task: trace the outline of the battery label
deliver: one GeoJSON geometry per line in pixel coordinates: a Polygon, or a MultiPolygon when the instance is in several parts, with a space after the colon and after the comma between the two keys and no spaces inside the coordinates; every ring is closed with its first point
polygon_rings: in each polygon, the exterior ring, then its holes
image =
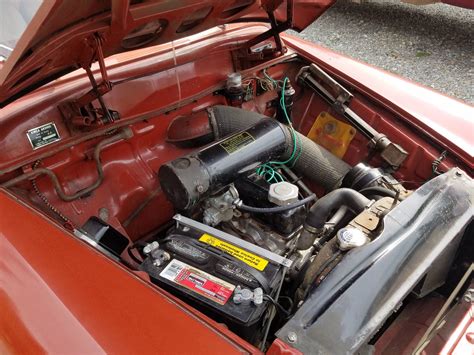
{"type": "Polygon", "coordinates": [[[200,241],[222,250],[228,254],[240,260],[250,266],[262,272],[268,264],[268,260],[244,250],[226,242],[216,238],[208,234],[204,234],[199,238],[199,242],[200,241]]]}
{"type": "Polygon", "coordinates": [[[230,137],[221,143],[220,144],[221,147],[225,149],[228,154],[231,154],[237,151],[247,145],[251,143],[255,140],[251,134],[245,131],[230,137]]]}
{"type": "Polygon", "coordinates": [[[31,129],[27,131],[27,136],[33,149],[37,149],[57,141],[61,139],[55,124],[51,122],[44,125],[31,129]]]}
{"type": "Polygon", "coordinates": [[[225,281],[211,275],[201,270],[195,268],[174,258],[160,274],[160,276],[186,288],[221,305],[225,305],[235,289],[235,286],[225,281]]]}

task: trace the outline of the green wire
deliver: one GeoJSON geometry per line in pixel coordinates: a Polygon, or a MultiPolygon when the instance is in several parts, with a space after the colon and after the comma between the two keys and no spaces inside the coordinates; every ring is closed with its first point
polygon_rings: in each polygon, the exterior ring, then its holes
{"type": "MultiPolygon", "coordinates": [[[[279,166],[291,163],[291,167],[293,167],[298,159],[301,155],[302,151],[302,146],[301,139],[296,133],[292,125],[292,123],[286,110],[285,101],[285,88],[288,81],[288,77],[285,77],[283,82],[280,103],[282,109],[291,131],[293,140],[293,149],[292,153],[288,159],[284,161],[271,161],[266,163],[259,166],[256,171],[257,175],[265,177],[267,182],[274,180],[278,182],[277,176],[281,181],[285,181],[284,180],[283,176],[275,170],[275,168],[271,165],[275,165],[279,166]]],[[[272,78],[268,76],[264,69],[264,75],[270,80],[276,82],[272,78]]]]}
{"type": "Polygon", "coordinates": [[[277,182],[281,181],[285,181],[284,180],[283,176],[270,165],[266,164],[262,164],[262,165],[258,167],[256,173],[260,176],[265,176],[265,177],[268,183],[274,180],[277,182]]]}
{"type": "Polygon", "coordinates": [[[297,155],[291,164],[290,168],[293,168],[296,162],[299,158],[301,155],[303,150],[302,145],[301,139],[299,135],[296,135],[297,139],[298,139],[299,147],[300,148],[298,153],[297,155]]]}

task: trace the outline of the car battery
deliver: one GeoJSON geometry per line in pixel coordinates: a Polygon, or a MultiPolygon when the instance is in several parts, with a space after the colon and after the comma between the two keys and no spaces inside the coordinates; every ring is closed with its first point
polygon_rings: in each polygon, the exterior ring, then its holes
{"type": "Polygon", "coordinates": [[[141,269],[149,274],[153,282],[179,297],[210,316],[228,325],[231,329],[237,327],[248,327],[255,324],[262,319],[265,311],[269,305],[266,300],[255,301],[251,299],[242,299],[234,295],[245,288],[247,297],[252,292],[258,291],[268,295],[273,296],[281,278],[280,266],[274,264],[255,254],[205,233],[186,227],[179,226],[169,231],[167,236],[159,242],[159,246],[153,252],[149,252],[148,256],[141,265],[141,269]]]}

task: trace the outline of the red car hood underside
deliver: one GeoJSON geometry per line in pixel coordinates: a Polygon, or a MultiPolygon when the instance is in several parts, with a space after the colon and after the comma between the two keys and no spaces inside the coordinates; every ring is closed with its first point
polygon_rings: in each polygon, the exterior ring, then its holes
{"type": "Polygon", "coordinates": [[[288,6],[291,14],[291,28],[301,32],[335,2],[331,0],[158,0],[139,1],[129,0],[105,1],[84,1],[46,0],[42,4],[20,39],[11,55],[0,70],[0,108],[38,87],[80,67],[87,67],[101,56],[105,57],[121,52],[165,43],[200,32],[213,27],[239,21],[268,21],[268,13],[272,12],[279,23],[287,20],[288,6]]]}

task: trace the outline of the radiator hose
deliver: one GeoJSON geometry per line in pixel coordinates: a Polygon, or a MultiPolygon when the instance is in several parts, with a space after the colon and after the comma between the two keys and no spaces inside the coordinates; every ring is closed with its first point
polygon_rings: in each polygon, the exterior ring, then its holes
{"type": "Polygon", "coordinates": [[[324,227],[332,211],[333,211],[341,206],[345,206],[355,214],[359,214],[365,207],[369,205],[370,200],[355,190],[347,188],[340,188],[327,194],[317,201],[310,209],[305,220],[304,229],[299,238],[297,244],[297,249],[302,250],[309,249],[314,243],[317,236],[324,234],[324,227]]]}
{"type": "MultiPolygon", "coordinates": [[[[329,191],[338,187],[341,183],[342,179],[352,167],[340,159],[324,148],[298,132],[296,132],[301,143],[301,154],[295,163],[293,169],[297,172],[303,175],[308,179],[315,182],[329,191]]],[[[219,139],[247,128],[268,117],[257,113],[234,107],[219,105],[209,109],[210,124],[214,133],[215,139],[219,139]]],[[[280,158],[284,160],[289,158],[294,148],[294,142],[290,128],[284,125],[287,144],[286,150],[280,158]]]]}

